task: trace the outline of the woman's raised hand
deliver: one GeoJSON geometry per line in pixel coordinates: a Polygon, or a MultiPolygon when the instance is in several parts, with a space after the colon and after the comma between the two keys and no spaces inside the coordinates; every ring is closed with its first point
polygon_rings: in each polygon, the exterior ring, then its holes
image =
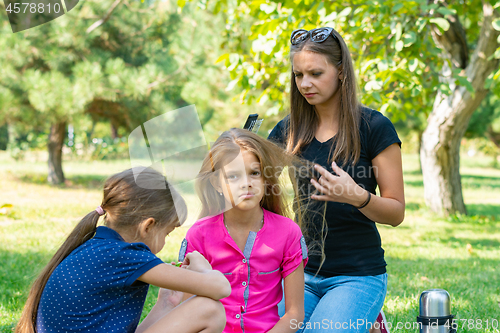
{"type": "Polygon", "coordinates": [[[328,201],[346,203],[354,205],[356,207],[361,206],[366,200],[368,195],[366,190],[359,186],[352,178],[349,174],[342,169],[334,162],[332,162],[332,169],[336,174],[336,176],[319,165],[315,164],[314,166],[315,170],[319,172],[321,176],[318,181],[311,179],[311,182],[319,192],[321,194],[315,194],[311,195],[311,199],[322,201],[328,201]]]}
{"type": "Polygon", "coordinates": [[[188,254],[187,254],[183,262],[181,267],[190,270],[200,272],[204,272],[208,270],[212,270],[212,266],[210,264],[203,255],[201,255],[198,251],[194,251],[188,254]]]}

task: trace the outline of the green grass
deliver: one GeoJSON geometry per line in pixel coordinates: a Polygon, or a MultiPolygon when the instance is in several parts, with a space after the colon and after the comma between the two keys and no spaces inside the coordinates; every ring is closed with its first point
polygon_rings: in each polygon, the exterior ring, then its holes
{"type": "MultiPolygon", "coordinates": [[[[420,293],[426,289],[441,288],[446,289],[452,297],[452,312],[458,317],[460,329],[466,318],[475,320],[472,330],[465,324],[464,332],[499,332],[492,329],[478,328],[478,320],[500,323],[500,170],[488,167],[488,160],[479,158],[464,159],[461,171],[464,196],[469,215],[441,218],[432,215],[425,207],[422,179],[416,155],[404,155],[404,172],[407,207],[405,222],[396,228],[379,225],[388,264],[389,279],[388,292],[384,309],[388,319],[395,327],[398,322],[413,323],[418,313],[418,301],[420,293]]],[[[68,182],[63,186],[50,186],[45,182],[46,164],[45,159],[32,157],[24,162],[13,162],[5,152],[0,152],[0,205],[10,203],[14,207],[5,215],[0,216],[0,332],[11,332],[20,315],[30,284],[78,220],[100,204],[102,182],[109,175],[129,167],[129,161],[89,162],[79,162],[65,161],[64,167],[68,182]]],[[[159,255],[165,261],[176,260],[179,245],[188,227],[180,227],[171,234],[164,249],[159,255]]],[[[158,288],[151,288],[145,308],[146,313],[153,304],[158,288]]],[[[186,200],[193,203],[197,200],[192,192],[187,194],[186,200]]],[[[392,332],[415,332],[415,329],[393,329],[392,332]]],[[[196,213],[192,212],[188,224],[193,222],[196,213]]]]}
{"type": "MultiPolygon", "coordinates": [[[[500,324],[500,170],[487,167],[485,161],[479,158],[474,161],[464,159],[461,171],[464,198],[469,215],[439,218],[431,214],[425,207],[423,192],[422,176],[419,170],[418,157],[414,155],[404,155],[405,196],[407,203],[406,219],[398,228],[379,226],[387,261],[389,274],[388,291],[384,308],[389,321],[395,326],[399,322],[403,324],[413,322],[418,314],[420,293],[425,290],[435,288],[447,289],[452,299],[452,312],[458,320],[459,331],[476,332],[499,332],[492,329],[485,330],[486,320],[500,324]],[[479,329],[479,320],[482,320],[484,327],[479,329]],[[473,319],[474,323],[467,321],[473,319]]],[[[415,329],[402,329],[397,332],[415,332],[415,329]]]]}

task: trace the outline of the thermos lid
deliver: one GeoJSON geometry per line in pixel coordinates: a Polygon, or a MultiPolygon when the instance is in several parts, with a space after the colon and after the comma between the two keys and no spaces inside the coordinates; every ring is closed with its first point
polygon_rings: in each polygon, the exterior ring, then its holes
{"type": "Polygon", "coordinates": [[[450,295],[446,290],[440,289],[432,289],[422,292],[420,298],[420,317],[441,317],[450,316],[451,314],[450,295]]]}

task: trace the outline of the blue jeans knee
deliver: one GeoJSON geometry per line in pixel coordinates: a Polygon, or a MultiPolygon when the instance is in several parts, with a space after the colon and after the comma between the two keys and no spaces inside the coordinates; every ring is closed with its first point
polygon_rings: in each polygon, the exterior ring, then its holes
{"type": "MultiPolygon", "coordinates": [[[[339,276],[328,278],[305,273],[305,294],[304,301],[305,317],[303,323],[290,323],[292,328],[296,327],[299,332],[315,333],[326,332],[339,332],[366,333],[375,320],[383,305],[387,289],[387,273],[375,276],[339,276]]],[[[278,307],[280,316],[285,315],[284,296],[278,307]]]]}

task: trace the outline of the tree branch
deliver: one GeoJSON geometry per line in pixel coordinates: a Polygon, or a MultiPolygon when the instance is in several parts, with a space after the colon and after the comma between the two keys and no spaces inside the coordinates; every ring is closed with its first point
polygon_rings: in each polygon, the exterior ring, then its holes
{"type": "Polygon", "coordinates": [[[106,22],[110,17],[112,13],[115,9],[122,1],[123,0],[115,0],[115,1],[110,8],[107,13],[105,17],[96,22],[89,27],[86,31],[87,34],[91,33],[94,30],[106,22]]]}
{"type": "Polygon", "coordinates": [[[176,75],[182,72],[191,61],[194,56],[191,53],[191,57],[182,64],[177,70],[163,78],[155,81],[151,83],[147,86],[148,93],[150,92],[152,88],[156,87],[156,86],[165,82],[169,80],[176,75]]]}
{"type": "MultiPolygon", "coordinates": [[[[465,76],[474,89],[474,93],[470,93],[464,85],[455,85],[454,80],[450,78],[449,82],[452,94],[448,96],[439,93],[437,94],[433,110],[428,120],[429,125],[426,130],[427,133],[432,122],[434,130],[439,132],[439,141],[444,145],[448,145],[447,142],[457,142],[464,134],[471,116],[487,93],[489,91],[485,87],[486,78],[499,66],[499,60],[492,57],[499,44],[497,40],[500,33],[494,29],[492,23],[499,15],[490,4],[485,2],[483,5],[483,21],[476,47],[468,62],[469,63],[464,72],[465,76]]],[[[451,70],[448,66],[444,66],[443,70],[451,70]]]]}
{"type": "MultiPolygon", "coordinates": [[[[447,15],[447,21],[449,22],[450,26],[447,31],[443,32],[434,24],[432,26],[432,30],[431,30],[433,38],[436,43],[445,53],[447,58],[451,60],[454,67],[458,68],[465,69],[468,63],[469,57],[469,51],[466,39],[465,31],[457,15],[447,15]]],[[[446,3],[441,0],[433,0],[432,2],[442,7],[446,7],[446,3]]],[[[433,16],[443,18],[443,15],[436,11],[433,16]]]]}
{"type": "Polygon", "coordinates": [[[493,8],[491,4],[484,2],[483,7],[483,21],[476,48],[470,59],[470,64],[466,69],[466,76],[469,80],[476,90],[484,90],[484,83],[492,71],[498,68],[499,64],[499,59],[492,58],[499,45],[497,40],[500,32],[493,28],[493,21],[500,16],[493,8]]]}

